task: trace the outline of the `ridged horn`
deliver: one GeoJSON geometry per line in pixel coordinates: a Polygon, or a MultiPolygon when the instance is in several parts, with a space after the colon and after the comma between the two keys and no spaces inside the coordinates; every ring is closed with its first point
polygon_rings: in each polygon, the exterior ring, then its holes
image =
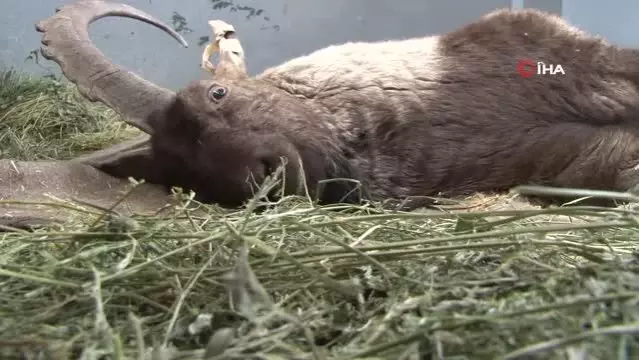
{"type": "Polygon", "coordinates": [[[91,23],[103,17],[114,16],[136,19],[154,26],[169,34],[185,47],[189,46],[181,35],[159,20],[144,12],[128,5],[98,0],[82,0],[56,9],[56,14],[37,23],[36,30],[43,33],[41,51],[44,58],[56,61],[66,78],[75,83],[82,94],[92,101],[100,101],[120,113],[126,122],[149,134],[153,132],[148,122],[150,116],[154,111],[170,104],[176,96],[174,92],[146,80],[136,74],[113,63],[100,51],[96,48],[89,36],[88,28],[91,23]]]}

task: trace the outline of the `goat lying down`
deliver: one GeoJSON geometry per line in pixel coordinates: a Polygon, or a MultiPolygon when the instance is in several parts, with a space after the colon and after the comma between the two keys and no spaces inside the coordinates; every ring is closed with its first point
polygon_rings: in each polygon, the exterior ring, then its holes
{"type": "Polygon", "coordinates": [[[290,193],[302,192],[304,179],[312,196],[323,202],[354,201],[353,182],[328,182],[319,193],[317,183],[334,178],[357,179],[365,198],[378,199],[436,195],[453,196],[479,192],[498,192],[523,184],[627,191],[639,182],[639,51],[617,47],[572,27],[559,17],[534,10],[498,10],[454,31],[436,36],[369,43],[348,43],[328,47],[275,66],[252,78],[246,74],[243,51],[223,43],[234,37],[232,30],[219,37],[220,60],[212,79],[194,81],[177,93],[160,87],[109,61],[91,42],[87,30],[90,23],[104,16],[122,16],[138,19],[158,27],[186,45],[185,41],[165,24],[130,6],[98,0],[86,0],[68,4],[36,26],[43,35],[42,54],[60,65],[64,74],[89,99],[106,103],[148,136],[67,162],[0,162],[0,199],[39,199],[44,192],[64,198],[75,197],[110,202],[126,187],[126,177],[144,178],[147,182],[129,202],[133,209],[149,211],[167,200],[165,191],[172,185],[196,191],[199,200],[231,207],[242,205],[252,194],[253,181],[259,183],[286,158],[286,185],[290,193]],[[561,66],[566,74],[519,76],[516,66],[523,58],[561,66]]]}

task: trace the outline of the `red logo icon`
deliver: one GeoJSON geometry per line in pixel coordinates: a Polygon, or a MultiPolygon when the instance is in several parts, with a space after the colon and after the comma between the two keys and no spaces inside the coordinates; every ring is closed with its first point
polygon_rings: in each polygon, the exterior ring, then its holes
{"type": "Polygon", "coordinates": [[[533,75],[536,71],[536,66],[534,62],[532,60],[528,59],[521,59],[517,64],[517,70],[520,76],[524,77],[525,78],[529,78],[533,76],[533,75]]]}

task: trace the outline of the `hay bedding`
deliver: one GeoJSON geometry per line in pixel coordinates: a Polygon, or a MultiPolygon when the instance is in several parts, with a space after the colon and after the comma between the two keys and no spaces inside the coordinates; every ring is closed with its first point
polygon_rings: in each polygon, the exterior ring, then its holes
{"type": "MultiPolygon", "coordinates": [[[[67,204],[71,217],[62,224],[34,231],[0,233],[0,358],[61,359],[620,359],[639,359],[639,277],[637,212],[634,204],[613,209],[581,206],[540,209],[512,196],[477,196],[436,209],[405,212],[383,210],[377,205],[315,207],[303,198],[286,198],[261,213],[252,213],[256,200],[246,210],[230,211],[194,203],[187,194],[175,193],[179,205],[158,216],[108,216],[83,204],[67,204]]],[[[56,81],[28,78],[12,72],[0,75],[0,145],[6,158],[32,159],[68,157],[134,136],[135,132],[120,124],[108,110],[80,99],[74,89],[56,81]]]]}

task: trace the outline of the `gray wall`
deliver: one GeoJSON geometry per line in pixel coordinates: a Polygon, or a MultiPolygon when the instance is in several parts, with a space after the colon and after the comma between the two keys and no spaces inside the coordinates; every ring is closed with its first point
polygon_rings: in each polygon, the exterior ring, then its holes
{"type": "Polygon", "coordinates": [[[621,46],[635,47],[639,48],[639,1],[635,0],[563,0],[563,17],[573,24],[585,30],[594,35],[600,35],[621,46]]]}
{"type": "Polygon", "coordinates": [[[523,7],[528,8],[535,8],[539,9],[556,14],[561,15],[562,13],[562,0],[523,0],[523,7]]]}
{"type": "MultiPolygon", "coordinates": [[[[192,32],[184,34],[191,47],[185,49],[157,29],[129,19],[115,18],[102,19],[93,25],[91,33],[97,46],[114,61],[165,87],[180,88],[190,81],[204,76],[199,64],[202,47],[198,46],[199,36],[209,35],[207,20],[218,18],[233,24],[238,32],[247,55],[249,71],[254,74],[293,57],[302,55],[325,46],[346,41],[365,41],[412,37],[449,31],[494,9],[513,6],[518,7],[535,7],[563,14],[565,18],[588,31],[608,38],[615,43],[639,47],[639,27],[636,20],[639,9],[639,2],[631,0],[475,0],[234,0],[235,4],[264,10],[259,14],[248,18],[249,10],[226,8],[214,9],[214,5],[225,1],[215,0],[166,0],[119,0],[146,11],[162,20],[171,23],[173,13],[177,12],[185,18],[192,32]]],[[[39,20],[53,14],[55,7],[73,0],[2,0],[4,10],[0,20],[0,67],[13,67],[38,74],[59,73],[57,65],[43,59],[39,65],[30,60],[25,60],[30,51],[39,48],[40,35],[34,29],[34,24],[39,20]]]]}

